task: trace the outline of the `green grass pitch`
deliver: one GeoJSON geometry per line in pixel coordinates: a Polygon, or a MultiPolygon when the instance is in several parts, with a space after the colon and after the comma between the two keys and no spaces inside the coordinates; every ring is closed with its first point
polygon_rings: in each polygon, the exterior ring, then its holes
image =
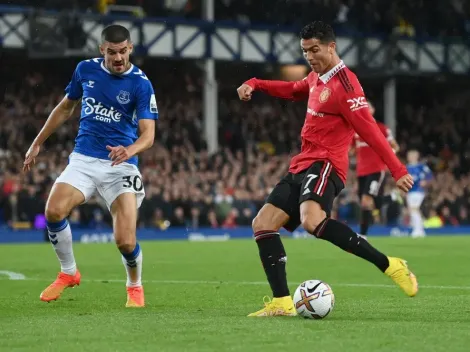
{"type": "Polygon", "coordinates": [[[54,252],[49,244],[0,246],[0,269],[25,274],[26,280],[11,280],[5,275],[0,275],[0,351],[290,351],[420,351],[470,351],[470,237],[437,237],[413,240],[408,238],[372,238],[371,242],[387,254],[406,258],[418,277],[421,289],[416,298],[408,298],[373,266],[322,241],[310,239],[285,241],[288,258],[288,276],[292,292],[300,282],[309,279],[320,279],[331,285],[336,296],[336,308],[324,321],[306,320],[298,317],[274,318],[247,318],[246,314],[261,308],[263,295],[270,294],[258,256],[256,244],[249,240],[234,240],[226,242],[143,242],[144,266],[144,283],[147,307],[139,310],[125,308],[124,268],[117,250],[112,244],[75,245],[75,255],[82,274],[82,284],[77,288],[66,290],[60,300],[47,304],[39,300],[39,293],[56,277],[58,265],[54,252]]]}

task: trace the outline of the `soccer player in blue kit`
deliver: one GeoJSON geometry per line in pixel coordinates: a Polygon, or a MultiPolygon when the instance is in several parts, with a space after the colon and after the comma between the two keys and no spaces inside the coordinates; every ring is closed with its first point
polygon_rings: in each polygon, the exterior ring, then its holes
{"type": "Polygon", "coordinates": [[[141,175],[137,166],[137,155],[153,145],[155,132],[155,121],[159,116],[153,88],[150,81],[142,71],[131,63],[129,57],[133,50],[129,31],[121,25],[111,25],[102,30],[100,51],[104,58],[89,59],[79,63],[66,90],[66,95],[52,112],[26,154],[24,164],[24,171],[29,171],[33,165],[42,145],[50,135],[70,117],[81,101],[81,114],[78,135],[75,141],[75,147],[69,158],[69,164],[55,182],[48,199],[45,212],[50,240],[60,261],[61,269],[56,280],[41,293],[40,299],[47,302],[58,299],[65,289],[80,284],[81,275],[77,268],[72,247],[72,233],[67,218],[72,209],[85,202],[96,192],[104,199],[112,215],[114,237],[127,272],[127,307],[143,307],[145,303],[141,278],[142,266],[142,251],[136,240],[136,229],[137,213],[145,195],[141,175]]]}
{"type": "Polygon", "coordinates": [[[426,164],[420,161],[420,153],[416,150],[409,150],[407,154],[407,161],[408,159],[407,169],[409,173],[413,178],[414,184],[407,195],[406,199],[410,217],[410,221],[412,229],[411,236],[415,238],[420,237],[424,237],[425,233],[422,215],[420,210],[422,203],[425,198],[427,185],[432,179],[432,172],[426,164]]]}

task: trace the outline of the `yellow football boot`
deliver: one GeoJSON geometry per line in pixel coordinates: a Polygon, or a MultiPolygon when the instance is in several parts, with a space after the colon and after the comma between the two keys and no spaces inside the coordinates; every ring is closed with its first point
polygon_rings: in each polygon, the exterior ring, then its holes
{"type": "Polygon", "coordinates": [[[248,315],[250,317],[260,317],[283,316],[296,316],[297,314],[292,298],[288,296],[277,298],[276,297],[271,300],[269,297],[265,296],[263,299],[265,307],[260,310],[255,312],[248,315]]]}
{"type": "Polygon", "coordinates": [[[389,262],[389,266],[385,272],[385,274],[391,278],[409,297],[413,297],[417,294],[418,290],[418,284],[416,276],[410,271],[405,260],[398,258],[388,257],[389,262]]]}

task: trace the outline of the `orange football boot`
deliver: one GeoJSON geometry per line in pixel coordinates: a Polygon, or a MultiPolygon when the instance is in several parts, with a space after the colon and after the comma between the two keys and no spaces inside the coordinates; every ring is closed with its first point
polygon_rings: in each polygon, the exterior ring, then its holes
{"type": "Polygon", "coordinates": [[[143,286],[139,286],[135,287],[127,287],[127,300],[126,307],[130,307],[137,308],[144,307],[145,305],[144,293],[143,286]]]}
{"type": "Polygon", "coordinates": [[[75,275],[71,275],[60,272],[59,273],[55,281],[44,290],[40,295],[40,300],[47,302],[53,301],[58,299],[62,293],[66,288],[73,287],[80,284],[81,276],[80,272],[77,269],[75,275]]]}

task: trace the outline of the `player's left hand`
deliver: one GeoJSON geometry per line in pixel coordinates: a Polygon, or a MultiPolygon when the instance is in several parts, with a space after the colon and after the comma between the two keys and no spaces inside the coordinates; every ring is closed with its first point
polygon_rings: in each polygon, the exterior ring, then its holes
{"type": "Polygon", "coordinates": [[[126,161],[132,157],[131,153],[129,152],[127,148],[123,146],[118,146],[114,147],[107,145],[109,146],[106,146],[107,150],[110,151],[109,155],[107,156],[111,159],[112,163],[112,166],[118,165],[126,161]]]}
{"type": "Polygon", "coordinates": [[[251,100],[253,89],[254,88],[249,85],[244,83],[237,89],[237,92],[239,96],[239,99],[243,101],[247,101],[251,100]]]}
{"type": "Polygon", "coordinates": [[[35,164],[35,160],[40,151],[40,145],[35,144],[33,143],[28,150],[25,156],[25,160],[23,166],[23,171],[26,172],[30,171],[32,166],[35,164]]]}
{"type": "Polygon", "coordinates": [[[403,191],[406,192],[408,192],[412,187],[414,183],[413,178],[411,175],[407,174],[403,176],[396,182],[398,188],[403,191]]]}

